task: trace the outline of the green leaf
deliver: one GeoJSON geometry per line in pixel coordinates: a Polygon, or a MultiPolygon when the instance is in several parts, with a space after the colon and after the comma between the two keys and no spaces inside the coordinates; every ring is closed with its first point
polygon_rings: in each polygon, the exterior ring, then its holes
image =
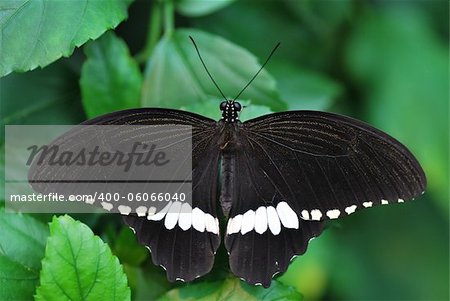
{"type": "Polygon", "coordinates": [[[326,295],[329,279],[330,269],[335,269],[336,263],[334,260],[335,253],[338,247],[330,243],[330,236],[337,234],[327,229],[316,239],[310,241],[307,252],[304,254],[293,259],[289,266],[288,270],[276,280],[282,283],[294,287],[295,289],[303,294],[305,300],[324,300],[326,295]]]}
{"type": "Polygon", "coordinates": [[[20,214],[7,213],[2,209],[0,211],[0,300],[31,300],[39,280],[39,272],[41,268],[41,261],[44,256],[45,245],[48,234],[48,230],[46,225],[28,216],[20,214]]]}
{"type": "MultiPolygon", "coordinates": [[[[341,38],[342,34],[336,34],[336,32],[341,24],[350,19],[355,8],[355,3],[351,0],[329,1],[300,1],[282,0],[291,13],[297,17],[300,21],[304,22],[308,29],[323,38],[327,37],[330,38],[341,38]],[[335,37],[329,36],[334,33],[335,37]]],[[[327,41],[322,41],[322,45],[327,45],[327,41]]]]}
{"type": "Polygon", "coordinates": [[[449,251],[448,244],[449,238],[448,221],[437,212],[436,208],[432,208],[430,200],[426,198],[402,204],[373,208],[347,217],[341,221],[342,227],[338,230],[332,230],[328,238],[328,269],[329,283],[327,296],[340,296],[346,300],[449,300],[449,275],[448,271],[449,261],[449,251]],[[411,217],[420,216],[420,222],[411,217]],[[446,242],[441,244],[437,242],[446,242]]]}
{"type": "Polygon", "coordinates": [[[275,77],[277,81],[281,97],[288,105],[289,110],[327,110],[342,93],[344,89],[339,84],[326,76],[312,71],[297,67],[294,64],[279,60],[275,60],[270,64],[269,69],[275,77]]]}
{"type": "Polygon", "coordinates": [[[165,272],[161,268],[154,265],[151,261],[147,261],[146,264],[140,267],[136,267],[124,264],[124,269],[127,275],[130,287],[132,291],[133,300],[155,300],[171,289],[177,285],[168,281],[165,272]]]}
{"type": "Polygon", "coordinates": [[[182,110],[188,111],[199,114],[217,121],[221,118],[221,112],[219,108],[219,104],[224,100],[216,98],[212,98],[203,102],[197,102],[182,106],[179,108],[182,110]]]}
{"type": "Polygon", "coordinates": [[[90,39],[95,39],[108,29],[116,27],[127,15],[127,7],[130,0],[101,0],[91,1],[87,0],[73,1],[63,1],[43,0],[39,1],[23,0],[0,1],[0,30],[2,34],[0,46],[0,77],[14,71],[26,71],[45,66],[63,56],[67,57],[73,52],[74,48],[80,46],[90,39]]]}
{"type": "MultiPolygon", "coordinates": [[[[197,28],[206,30],[211,33],[217,34],[236,43],[250,51],[263,60],[279,40],[281,44],[273,58],[282,58],[305,67],[316,70],[329,70],[332,65],[336,64],[336,51],[342,45],[343,37],[342,33],[333,31],[325,35],[319,30],[315,30],[315,24],[310,24],[311,14],[307,11],[301,21],[295,14],[296,10],[291,7],[307,2],[312,4],[321,3],[325,8],[320,9],[334,15],[335,9],[345,0],[337,1],[312,1],[273,0],[269,1],[239,1],[216,14],[206,16],[189,20],[191,25],[197,28]],[[244,21],[246,25],[244,29],[242,25],[244,21]]],[[[329,22],[325,15],[319,22],[324,21],[329,22]]],[[[271,61],[268,66],[272,65],[271,61]]]]}
{"type": "Polygon", "coordinates": [[[276,281],[272,281],[272,285],[267,289],[260,286],[256,286],[250,285],[236,278],[229,278],[219,282],[202,282],[185,286],[181,288],[173,289],[159,299],[160,301],[171,300],[195,301],[200,300],[206,301],[207,300],[283,300],[287,301],[292,300],[301,300],[302,298],[301,294],[296,291],[291,287],[286,286],[276,281]]]}
{"type": "Polygon", "coordinates": [[[137,266],[141,264],[148,256],[149,252],[146,248],[138,243],[134,234],[130,228],[124,227],[120,232],[115,242],[114,247],[114,254],[119,258],[122,263],[127,263],[133,266],[137,266]]]}
{"type": "Polygon", "coordinates": [[[42,269],[40,277],[40,285],[37,290],[36,300],[130,300],[130,290],[127,284],[127,279],[117,258],[111,254],[109,247],[98,237],[93,234],[89,227],[77,221],[66,215],[56,218],[50,223],[50,234],[45,252],[45,257],[42,263],[42,269]]]}
{"type": "Polygon", "coordinates": [[[255,118],[268,114],[273,113],[268,107],[259,105],[252,104],[250,101],[240,101],[241,106],[242,104],[242,109],[239,117],[242,122],[255,118]]]}
{"type": "MultiPolygon", "coordinates": [[[[0,158],[0,177],[3,178],[4,164],[4,124],[77,124],[85,119],[84,114],[79,99],[78,76],[67,63],[67,61],[61,61],[41,70],[36,70],[22,74],[12,74],[6,77],[0,78],[0,158]]],[[[4,181],[0,181],[0,200],[4,195],[4,181]]]]}
{"type": "MultiPolygon", "coordinates": [[[[166,36],[159,42],[147,64],[144,83],[142,105],[147,106],[157,106],[177,108],[212,98],[220,97],[220,94],[209,78],[199,59],[191,42],[187,36],[191,35],[199,47],[206,64],[212,75],[228,98],[234,98],[261,67],[256,58],[246,50],[220,37],[196,30],[176,30],[171,36],[166,36]]],[[[276,89],[275,81],[264,69],[242,95],[245,99],[249,99],[255,104],[267,106],[274,110],[281,110],[286,108],[285,104],[281,101],[276,89]]]]}
{"type": "Polygon", "coordinates": [[[83,66],[80,82],[83,104],[86,112],[89,118],[95,117],[102,114],[110,112],[139,106],[142,81],[142,77],[138,65],[130,55],[128,48],[124,41],[116,36],[113,32],[108,32],[99,39],[91,42],[85,46],[85,51],[87,59],[83,66]]]}
{"type": "MultiPolygon", "coordinates": [[[[36,70],[23,74],[12,74],[6,77],[0,79],[0,97],[2,101],[0,103],[0,112],[1,116],[0,123],[2,127],[6,124],[75,124],[85,119],[79,100],[79,91],[77,79],[78,75],[64,62],[59,62],[41,70],[36,70]]],[[[3,139],[3,131],[0,135],[3,139]]]]}
{"type": "Polygon", "coordinates": [[[213,1],[197,0],[176,0],[176,8],[179,13],[186,16],[191,17],[196,17],[205,15],[210,14],[223,8],[227,6],[236,1],[237,0],[217,0],[213,1]]]}

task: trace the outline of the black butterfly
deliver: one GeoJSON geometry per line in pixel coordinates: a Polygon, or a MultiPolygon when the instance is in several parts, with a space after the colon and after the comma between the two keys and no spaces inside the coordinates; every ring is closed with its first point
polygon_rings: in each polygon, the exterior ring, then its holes
{"type": "MultiPolygon", "coordinates": [[[[149,248],[154,263],[164,268],[170,281],[180,280],[191,281],[209,272],[213,265],[215,255],[221,240],[221,232],[219,228],[220,210],[228,220],[222,235],[228,252],[231,271],[239,277],[252,284],[261,284],[268,287],[274,274],[285,272],[293,257],[304,253],[310,240],[320,234],[325,220],[343,217],[362,209],[382,204],[397,203],[420,196],[425,190],[426,180],[423,170],[412,154],[397,140],[363,122],[336,114],[314,111],[293,111],[270,114],[244,122],[238,120],[242,107],[236,100],[225,100],[220,105],[222,119],[217,121],[195,114],[178,110],[145,108],[120,111],[98,117],[83,123],[93,125],[187,125],[192,127],[192,201],[191,214],[180,215],[170,227],[164,222],[168,215],[164,213],[142,217],[132,213],[123,217],[125,222],[134,230],[139,242],[149,248]]],[[[34,184],[37,190],[43,189],[34,184]]]]}

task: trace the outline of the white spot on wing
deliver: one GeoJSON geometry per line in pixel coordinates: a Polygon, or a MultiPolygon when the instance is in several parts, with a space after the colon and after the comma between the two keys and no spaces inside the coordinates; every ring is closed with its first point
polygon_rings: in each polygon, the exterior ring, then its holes
{"type": "Polygon", "coordinates": [[[156,211],[156,207],[150,207],[148,210],[148,216],[154,215],[156,211]]]}
{"type": "Polygon", "coordinates": [[[405,201],[402,199],[398,199],[399,204],[400,203],[403,203],[405,201]]]}
{"type": "Polygon", "coordinates": [[[308,211],[306,210],[302,210],[301,215],[302,219],[306,220],[310,220],[310,216],[308,211]]]}
{"type": "Polygon", "coordinates": [[[254,228],[257,233],[260,234],[264,233],[267,230],[268,226],[267,215],[267,211],[265,207],[262,206],[258,208],[255,213],[255,222],[254,220],[255,225],[254,228]]]}
{"type": "Polygon", "coordinates": [[[118,208],[119,212],[123,215],[129,215],[130,211],[131,213],[131,208],[128,206],[123,205],[119,205],[118,208]]]}
{"type": "Polygon", "coordinates": [[[197,207],[192,210],[192,225],[194,228],[195,229],[200,232],[204,232],[205,230],[205,213],[203,213],[203,211],[197,207]]]}
{"type": "Polygon", "coordinates": [[[389,203],[387,200],[381,200],[381,204],[385,205],[389,203]]]}
{"type": "Polygon", "coordinates": [[[238,233],[240,231],[242,223],[242,215],[239,214],[234,217],[233,218],[232,223],[230,227],[230,234],[238,233]]]}
{"type": "Polygon", "coordinates": [[[141,206],[137,207],[135,211],[136,211],[137,215],[140,217],[145,216],[147,213],[147,207],[145,206],[141,206]]]}
{"type": "Polygon", "coordinates": [[[110,211],[112,211],[110,210],[114,207],[113,206],[111,203],[107,202],[101,202],[101,205],[105,210],[110,211]]]}
{"type": "Polygon", "coordinates": [[[216,229],[216,225],[214,217],[211,214],[205,213],[205,222],[206,230],[209,232],[216,234],[218,233],[218,229],[216,229]]]}
{"type": "Polygon", "coordinates": [[[356,205],[352,205],[350,206],[349,206],[345,208],[345,212],[349,215],[349,214],[354,213],[357,207],[356,205]]]}
{"type": "Polygon", "coordinates": [[[299,227],[299,221],[297,215],[289,205],[285,202],[279,202],[276,208],[280,220],[284,227],[289,228],[298,229],[299,227]]]}
{"type": "MultiPolygon", "coordinates": [[[[149,214],[147,217],[148,220],[158,221],[164,218],[164,217],[172,204],[172,202],[169,202],[162,210],[155,214],[151,215],[149,214]]],[[[152,209],[151,207],[149,210],[150,213],[150,209],[152,209]]]]}
{"type": "Polygon", "coordinates": [[[231,227],[233,218],[229,218],[227,223],[227,227],[226,232],[227,234],[231,234],[231,227]]]}
{"type": "Polygon", "coordinates": [[[321,211],[317,209],[313,209],[312,211],[311,209],[311,219],[314,220],[320,220],[322,216],[322,212],[321,211]]]}
{"type": "Polygon", "coordinates": [[[178,222],[179,227],[183,230],[185,231],[189,229],[191,227],[192,223],[192,210],[190,205],[188,204],[190,203],[184,203],[181,208],[179,217],[178,222]]]}
{"type": "Polygon", "coordinates": [[[165,218],[164,223],[165,228],[169,230],[173,229],[177,224],[182,204],[182,203],[177,201],[175,202],[174,202],[168,211],[165,218]]]}
{"type": "Polygon", "coordinates": [[[248,210],[243,216],[243,218],[241,228],[241,234],[243,234],[243,235],[253,230],[255,225],[255,211],[251,210],[248,210]]]}
{"type": "Polygon", "coordinates": [[[277,235],[280,233],[281,229],[281,224],[277,213],[275,208],[273,206],[269,206],[268,208],[267,206],[267,214],[268,224],[269,228],[272,233],[272,234],[277,235]]]}
{"type": "Polygon", "coordinates": [[[326,214],[330,219],[334,219],[339,217],[340,213],[340,210],[336,209],[332,209],[334,210],[328,210],[326,214]]]}
{"type": "Polygon", "coordinates": [[[363,202],[363,206],[366,208],[372,207],[373,206],[373,202],[369,201],[370,202],[363,202]]]}

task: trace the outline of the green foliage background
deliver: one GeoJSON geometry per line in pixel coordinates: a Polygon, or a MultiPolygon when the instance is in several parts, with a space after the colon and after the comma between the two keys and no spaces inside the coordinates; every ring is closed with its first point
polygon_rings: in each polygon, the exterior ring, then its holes
{"type": "MultiPolygon", "coordinates": [[[[3,149],[4,124],[74,124],[104,113],[132,107],[160,107],[179,108],[218,118],[219,95],[206,75],[188,39],[189,34],[195,38],[212,73],[226,95],[233,97],[256,71],[277,41],[282,45],[265,70],[241,97],[248,104],[242,116],[246,119],[273,111],[300,109],[324,110],[342,113],[362,119],[387,132],[407,145],[422,163],[427,175],[429,186],[426,194],[416,201],[367,210],[330,224],[324,234],[312,242],[306,255],[296,258],[286,273],[275,280],[269,289],[249,286],[229,274],[226,252],[219,252],[213,272],[192,284],[168,283],[162,269],[152,265],[148,252],[137,243],[131,231],[123,227],[119,217],[92,215],[63,216],[7,214],[0,210],[0,300],[71,298],[75,300],[93,299],[174,300],[256,299],[273,300],[323,299],[390,300],[449,300],[449,187],[448,156],[449,68],[448,51],[449,9],[447,1],[384,1],[232,0],[88,1],[19,0],[0,2],[0,112],[2,127],[0,142],[3,149]],[[57,256],[78,245],[80,237],[87,242],[82,251],[97,257],[62,258],[57,256]],[[107,274],[98,274],[91,261],[98,257],[107,274]],[[54,285],[51,275],[65,276],[67,281],[54,285]],[[118,287],[113,297],[107,289],[118,287]],[[77,283],[73,275],[85,275],[77,283]]],[[[2,171],[0,198],[3,198],[4,175],[2,171]]],[[[0,155],[0,169],[4,169],[4,151],[0,155]]]]}

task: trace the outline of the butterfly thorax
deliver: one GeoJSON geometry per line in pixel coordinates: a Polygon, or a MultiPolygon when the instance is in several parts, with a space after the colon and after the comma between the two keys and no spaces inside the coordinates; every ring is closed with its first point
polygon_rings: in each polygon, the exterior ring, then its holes
{"type": "Polygon", "coordinates": [[[222,120],[223,120],[227,123],[234,123],[238,121],[239,119],[239,114],[241,110],[241,106],[239,102],[232,100],[226,100],[228,101],[223,101],[220,105],[220,109],[222,112],[222,120]]]}
{"type": "Polygon", "coordinates": [[[220,149],[221,154],[228,153],[234,153],[240,148],[240,144],[239,133],[243,124],[238,120],[234,122],[227,122],[223,119],[218,122],[220,128],[221,128],[220,132],[221,132],[218,142],[220,149]]]}

